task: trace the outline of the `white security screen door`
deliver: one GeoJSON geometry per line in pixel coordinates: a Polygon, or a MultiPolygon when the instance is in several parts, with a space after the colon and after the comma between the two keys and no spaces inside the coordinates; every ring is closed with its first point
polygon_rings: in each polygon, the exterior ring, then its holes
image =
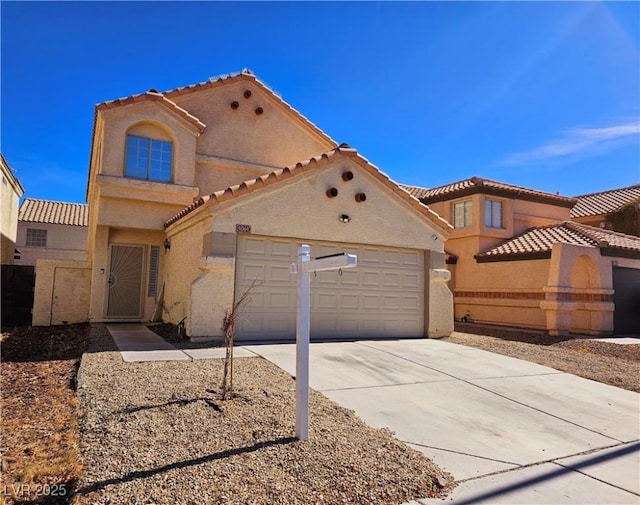
{"type": "Polygon", "coordinates": [[[111,251],[110,268],[108,282],[108,297],[107,316],[115,318],[141,318],[141,300],[143,273],[144,246],[131,245],[111,245],[111,251]]]}

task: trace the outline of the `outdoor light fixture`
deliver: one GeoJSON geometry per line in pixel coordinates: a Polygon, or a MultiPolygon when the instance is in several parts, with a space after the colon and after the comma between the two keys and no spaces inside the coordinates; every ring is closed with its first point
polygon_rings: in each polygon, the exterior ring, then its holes
{"type": "Polygon", "coordinates": [[[339,218],[339,221],[343,223],[347,223],[350,222],[351,219],[350,216],[349,216],[345,214],[341,214],[339,218]]]}
{"type": "Polygon", "coordinates": [[[163,243],[165,251],[165,254],[171,247],[171,243],[169,239],[167,238],[165,238],[163,243]]]}

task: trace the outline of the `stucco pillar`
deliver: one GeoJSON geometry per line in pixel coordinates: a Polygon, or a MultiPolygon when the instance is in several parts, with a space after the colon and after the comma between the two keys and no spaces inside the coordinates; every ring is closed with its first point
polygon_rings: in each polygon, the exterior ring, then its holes
{"type": "Polygon", "coordinates": [[[428,268],[428,273],[426,299],[427,304],[426,311],[426,325],[427,335],[431,338],[436,338],[448,336],[454,331],[453,300],[453,296],[446,283],[451,279],[451,274],[445,267],[445,255],[443,252],[431,251],[426,251],[425,256],[425,268],[428,268]]]}
{"type": "Polygon", "coordinates": [[[194,280],[191,284],[188,315],[185,324],[186,333],[192,341],[219,340],[222,336],[221,328],[225,311],[233,306],[235,257],[227,257],[205,256],[200,267],[203,273],[194,280]]]}
{"type": "Polygon", "coordinates": [[[571,301],[571,289],[558,287],[544,287],[545,299],[540,304],[541,309],[546,311],[547,329],[551,336],[568,335],[572,325],[572,312],[575,308],[576,304],[571,301]]]}
{"type": "Polygon", "coordinates": [[[93,243],[94,248],[92,258],[91,266],[92,270],[91,275],[91,288],[89,312],[89,318],[91,322],[100,322],[104,320],[106,298],[107,280],[107,273],[109,269],[108,261],[109,255],[109,226],[97,226],[93,243]]]}

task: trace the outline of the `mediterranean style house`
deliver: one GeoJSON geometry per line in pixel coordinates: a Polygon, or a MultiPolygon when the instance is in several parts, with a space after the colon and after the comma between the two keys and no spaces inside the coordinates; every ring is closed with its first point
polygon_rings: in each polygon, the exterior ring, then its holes
{"type": "Polygon", "coordinates": [[[571,209],[571,219],[576,222],[602,228],[610,229],[640,236],[640,183],[631,186],[578,196],[576,205],[571,209]],[[623,217],[621,213],[627,209],[625,223],[619,223],[612,218],[617,215],[623,217]],[[619,229],[620,224],[625,224],[624,229],[619,229]]]}
{"type": "Polygon", "coordinates": [[[453,304],[445,264],[444,243],[452,228],[447,222],[400,187],[345,143],[340,145],[285,102],[248,71],[161,93],[156,90],[96,105],[88,181],[87,257],[43,266],[37,277],[34,324],[54,324],[62,318],[69,322],[83,315],[92,322],[162,320],[183,325],[191,339],[219,338],[223,314],[251,285],[255,284],[237,326],[238,340],[290,339],[295,336],[296,277],[289,272],[300,244],[310,244],[312,258],[347,252],[358,256],[358,268],[337,272],[318,272],[312,279],[312,337],[337,338],[386,336],[413,337],[449,335],[453,328],[453,304]],[[54,303],[75,315],[67,316],[54,303]],[[73,285],[73,292],[60,286],[73,285]]]}
{"type": "Polygon", "coordinates": [[[404,186],[407,190],[430,208],[453,224],[454,228],[446,243],[447,261],[452,277],[456,319],[481,323],[548,330],[553,335],[571,333],[598,335],[632,333],[640,332],[640,238],[605,229],[605,217],[636,197],[640,186],[636,186],[574,198],[570,198],[485,179],[475,177],[432,189],[404,186]]]}

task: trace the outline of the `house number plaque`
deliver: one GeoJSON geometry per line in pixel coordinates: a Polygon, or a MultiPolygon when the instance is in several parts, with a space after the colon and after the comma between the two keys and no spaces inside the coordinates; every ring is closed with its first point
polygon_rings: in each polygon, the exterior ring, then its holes
{"type": "Polygon", "coordinates": [[[243,224],[236,224],[236,233],[251,233],[251,225],[243,224]]]}

